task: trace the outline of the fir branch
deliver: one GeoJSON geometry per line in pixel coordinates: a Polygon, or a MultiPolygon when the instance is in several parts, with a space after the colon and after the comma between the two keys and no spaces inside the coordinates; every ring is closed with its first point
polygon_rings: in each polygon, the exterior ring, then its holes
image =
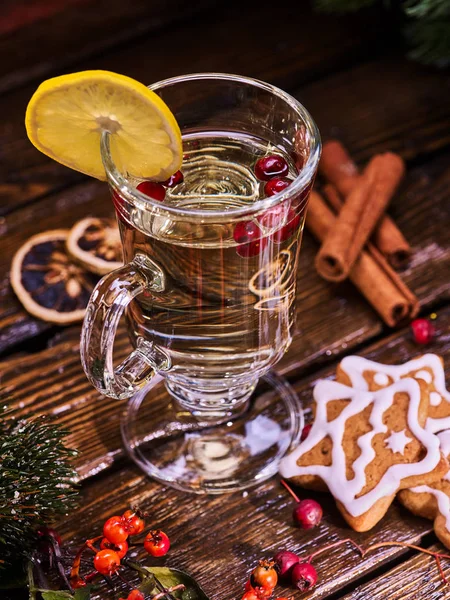
{"type": "Polygon", "coordinates": [[[70,462],[76,453],[65,445],[64,440],[68,432],[56,425],[48,422],[45,417],[39,417],[26,421],[9,419],[7,413],[0,408],[0,553],[6,565],[30,554],[36,543],[38,526],[52,522],[58,515],[66,514],[73,505],[77,493],[74,483],[76,474],[70,462]]]}

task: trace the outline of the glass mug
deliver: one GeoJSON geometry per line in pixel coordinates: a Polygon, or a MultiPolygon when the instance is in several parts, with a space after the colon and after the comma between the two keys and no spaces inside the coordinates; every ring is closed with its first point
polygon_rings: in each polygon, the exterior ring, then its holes
{"type": "Polygon", "coordinates": [[[301,413],[287,384],[274,375],[266,375],[288,349],[292,338],[298,257],[307,203],[321,151],[318,130],[305,108],[290,95],[266,83],[244,77],[213,73],[190,75],[169,79],[150,86],[168,105],[178,122],[183,136],[183,183],[167,190],[164,202],[155,201],[135,188],[139,182],[131,176],[107,133],[102,137],[102,155],[120,229],[125,265],[102,278],[91,296],[82,329],[81,354],[83,367],[91,383],[107,397],[132,398],[125,415],[123,431],[126,446],[133,457],[149,474],[180,489],[216,493],[246,487],[275,473],[277,462],[298,434],[301,413]],[[288,164],[290,185],[280,192],[265,198],[264,185],[254,174],[255,161],[271,153],[283,156],[288,164]],[[117,367],[113,362],[113,348],[117,327],[124,311],[134,351],[117,367]],[[252,415],[250,399],[260,379],[264,376],[278,399],[252,415]],[[253,450],[266,430],[272,430],[271,444],[259,452],[253,450]],[[272,416],[280,400],[286,405],[284,416],[272,416]],[[149,405],[147,417],[142,403],[149,405]]]}

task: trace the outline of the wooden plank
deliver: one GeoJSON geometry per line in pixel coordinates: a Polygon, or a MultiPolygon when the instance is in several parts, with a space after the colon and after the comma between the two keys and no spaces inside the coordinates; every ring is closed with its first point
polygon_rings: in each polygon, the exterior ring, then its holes
{"type": "Polygon", "coordinates": [[[444,99],[450,90],[450,75],[417,64],[395,56],[391,55],[330,76],[302,88],[296,94],[316,118],[321,133],[324,138],[340,136],[359,160],[367,160],[375,153],[390,150],[400,153],[406,160],[416,160],[431,152],[444,148],[450,141],[450,107],[444,99]]]}
{"type": "MultiPolygon", "coordinates": [[[[394,568],[365,584],[358,586],[355,590],[344,596],[341,600],[385,600],[389,597],[389,600],[446,600],[449,596],[449,590],[440,577],[433,557],[418,553],[412,558],[403,562],[394,568]]],[[[448,553],[448,550],[439,543],[427,549],[433,551],[448,553]]],[[[443,565],[446,577],[449,573],[449,562],[444,560],[443,565]]]]}
{"type": "MultiPolygon", "coordinates": [[[[221,17],[218,7],[214,12],[208,11],[186,23],[174,24],[166,31],[158,32],[103,55],[90,58],[72,65],[69,70],[107,69],[126,74],[146,83],[185,73],[199,71],[218,71],[231,72],[258,77],[292,89],[310,77],[333,71],[373,49],[377,35],[376,21],[372,22],[369,36],[364,30],[364,22],[357,17],[341,18],[318,16],[301,9],[302,27],[300,36],[298,24],[298,2],[290,0],[283,8],[285,19],[282,26],[273,28],[270,35],[261,35],[273,17],[272,5],[252,2],[229,7],[221,17]],[[327,44],[317,46],[315,42],[318,30],[327,44]]],[[[0,146],[3,152],[0,161],[0,215],[5,214],[39,197],[81,180],[82,176],[52,161],[37,151],[28,141],[23,124],[26,106],[37,85],[32,84],[0,97],[0,112],[2,119],[0,126],[0,146]]],[[[95,4],[99,17],[103,24],[103,14],[95,4]]]]}
{"type": "MultiPolygon", "coordinates": [[[[420,543],[421,538],[431,531],[431,523],[413,516],[401,506],[394,504],[380,523],[370,532],[359,534],[352,531],[345,524],[328,494],[316,495],[324,508],[324,520],[319,528],[308,532],[294,528],[291,522],[292,501],[274,479],[246,493],[237,493],[221,497],[192,496],[165,488],[141,475],[136,469],[121,462],[120,472],[116,469],[85,483],[80,508],[60,523],[61,532],[77,548],[86,537],[93,537],[106,517],[122,512],[127,506],[137,504],[150,514],[152,524],[166,530],[172,538],[173,546],[166,563],[186,570],[196,576],[212,599],[239,598],[248,573],[261,557],[269,557],[281,549],[289,549],[304,556],[330,543],[349,537],[364,546],[388,540],[420,543]]],[[[15,414],[26,414],[30,411],[56,415],[57,420],[72,428],[71,440],[81,449],[79,464],[83,470],[91,459],[94,445],[105,461],[97,460],[97,473],[121,454],[118,427],[118,416],[123,403],[110,400],[104,403],[83,378],[75,347],[62,343],[54,349],[7,363],[4,373],[4,390],[13,392],[15,414]]],[[[381,550],[362,560],[352,548],[344,546],[326,553],[314,562],[321,577],[312,597],[316,600],[326,598],[372,571],[402,556],[403,549],[391,548],[381,550]]],[[[424,348],[415,346],[408,330],[403,330],[365,349],[363,355],[378,361],[399,362],[422,352],[424,348]]],[[[447,335],[450,322],[450,307],[441,311],[436,322],[437,336],[427,349],[441,354],[448,365],[450,358],[450,340],[447,335]]],[[[317,378],[333,376],[335,364],[295,384],[296,389],[307,410],[311,400],[311,388],[317,378]]],[[[362,595],[354,598],[372,598],[362,595]]]]}
{"type": "MultiPolygon", "coordinates": [[[[25,415],[33,411],[45,414],[54,414],[60,422],[72,430],[71,443],[82,451],[77,463],[80,478],[85,478],[109,466],[124,453],[118,427],[118,420],[123,402],[110,399],[105,403],[87,380],[81,367],[79,356],[79,329],[75,339],[57,344],[52,348],[32,355],[4,361],[1,382],[3,394],[12,399],[12,407],[17,415],[25,415]]],[[[365,350],[364,354],[375,360],[399,363],[423,351],[413,341],[408,327],[365,350]]],[[[450,359],[450,340],[447,335],[450,324],[450,307],[442,310],[437,321],[437,335],[435,341],[426,349],[445,355],[450,359]]],[[[311,384],[318,376],[313,375],[295,385],[304,405],[310,404],[311,384]]],[[[115,345],[117,357],[123,358],[131,348],[124,334],[115,345]]],[[[282,366],[286,370],[290,361],[296,363],[299,359],[291,348],[282,366]]],[[[341,338],[339,355],[349,354],[354,346],[350,342],[346,347],[341,338]]],[[[319,368],[320,362],[305,359],[303,365],[308,364],[311,370],[319,368]]],[[[329,367],[319,376],[329,376],[333,369],[329,367]]],[[[160,401],[160,397],[155,395],[154,406],[160,401]]]]}
{"type": "MultiPolygon", "coordinates": [[[[291,519],[293,503],[275,479],[247,492],[217,497],[194,496],[166,488],[142,476],[133,468],[123,468],[118,472],[113,473],[84,487],[80,508],[62,522],[58,529],[76,549],[86,538],[97,535],[105,519],[115,514],[120,514],[131,505],[137,505],[150,514],[149,524],[162,529],[171,537],[172,546],[168,556],[156,563],[180,568],[190,573],[198,580],[211,600],[242,597],[245,582],[260,559],[269,558],[282,548],[294,551],[303,557],[331,543],[348,537],[365,546],[391,539],[419,544],[421,537],[429,531],[429,523],[411,516],[395,503],[384,519],[370,532],[359,535],[348,528],[327,494],[315,494],[324,509],[324,518],[319,528],[309,531],[302,531],[293,526],[291,519]]],[[[313,593],[301,597],[322,600],[359,578],[401,556],[404,551],[397,549],[383,549],[362,560],[352,548],[344,546],[322,555],[314,562],[320,577],[313,593]]],[[[276,594],[288,597],[295,591],[278,586],[276,594]]],[[[140,553],[140,558],[151,565],[144,555],[140,553]]]]}
{"type": "Polygon", "coordinates": [[[24,0],[14,1],[2,8],[2,22],[0,26],[0,55],[5,58],[0,64],[0,94],[13,89],[33,80],[42,79],[57,69],[66,69],[74,62],[86,59],[140,37],[153,34],[159,29],[208,9],[212,4],[211,0],[188,2],[181,0],[154,0],[150,3],[145,0],[131,0],[126,3],[120,0],[71,0],[67,2],[57,2],[53,0],[47,0],[37,3],[24,0]]]}
{"type": "MultiPolygon", "coordinates": [[[[313,261],[318,245],[305,233],[298,275],[297,305],[298,329],[289,356],[282,361],[281,369],[295,374],[314,361],[328,359],[333,354],[355,346],[381,332],[384,327],[375,313],[349,283],[339,286],[331,285],[320,278],[313,267],[313,261]]],[[[448,166],[448,156],[435,160],[426,167],[411,170],[402,191],[396,199],[392,211],[400,227],[414,247],[415,255],[410,268],[404,274],[406,282],[419,297],[424,308],[449,298],[448,274],[450,251],[448,247],[448,234],[445,215],[449,207],[450,170],[448,166]]],[[[6,217],[3,223],[3,233],[0,245],[0,352],[6,352],[9,348],[51,328],[49,324],[31,317],[24,311],[10,288],[8,273],[12,257],[17,248],[37,231],[61,227],[70,227],[79,219],[88,214],[102,216],[111,210],[105,183],[90,182],[44,199],[6,217]]],[[[79,336],[77,327],[74,335],[79,336]]]]}

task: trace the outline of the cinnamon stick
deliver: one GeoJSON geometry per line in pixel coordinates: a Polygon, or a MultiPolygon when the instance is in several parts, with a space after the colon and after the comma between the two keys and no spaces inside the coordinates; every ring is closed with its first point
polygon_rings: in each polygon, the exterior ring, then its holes
{"type": "Polygon", "coordinates": [[[404,173],[404,162],[399,156],[392,153],[386,153],[372,158],[363,175],[359,177],[358,181],[352,191],[347,197],[341,211],[333,228],[327,236],[316,258],[316,268],[323,277],[332,281],[342,281],[348,276],[352,266],[380,220],[404,173]]]}
{"type": "MultiPolygon", "coordinates": [[[[387,324],[392,327],[416,316],[419,310],[419,301],[404,283],[373,244],[369,243],[356,260],[349,274],[350,279],[387,324]]],[[[306,226],[321,243],[327,237],[328,233],[335,225],[337,218],[322,198],[316,191],[312,190],[306,220],[306,226]]]]}
{"type": "MultiPolygon", "coordinates": [[[[335,186],[340,194],[345,198],[354,188],[358,181],[360,176],[356,165],[351,158],[344,146],[338,140],[330,140],[323,145],[322,154],[319,166],[319,170],[329,182],[335,186]]],[[[412,252],[410,245],[394,222],[388,215],[384,215],[376,227],[372,236],[372,241],[387,258],[393,267],[399,269],[407,266],[412,252]]]]}

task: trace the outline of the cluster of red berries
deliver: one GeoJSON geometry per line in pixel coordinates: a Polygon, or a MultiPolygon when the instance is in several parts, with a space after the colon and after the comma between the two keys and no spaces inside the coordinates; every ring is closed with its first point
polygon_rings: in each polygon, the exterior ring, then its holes
{"type": "Polygon", "coordinates": [[[155,200],[162,202],[165,198],[166,188],[172,188],[184,181],[184,174],[179,170],[169,178],[163,182],[143,181],[137,185],[137,189],[141,192],[155,200]]]}
{"type": "Polygon", "coordinates": [[[294,587],[303,592],[310,590],[316,585],[317,579],[317,571],[308,559],[301,562],[299,557],[295,553],[288,551],[280,551],[274,558],[277,571],[281,582],[285,584],[292,584],[294,587]]]}
{"type": "MultiPolygon", "coordinates": [[[[298,556],[292,552],[286,551],[281,551],[274,557],[273,561],[260,561],[257,567],[253,570],[250,578],[245,585],[245,593],[240,600],[267,600],[272,598],[276,586],[279,581],[285,585],[291,584],[297,589],[303,592],[310,590],[316,585],[317,579],[317,573],[315,567],[307,560],[301,563],[298,556]]],[[[275,600],[292,600],[285,597],[280,597],[275,600]]]]}
{"type": "MultiPolygon", "coordinates": [[[[113,516],[106,521],[103,527],[103,538],[100,544],[100,550],[96,552],[94,559],[94,567],[96,571],[103,575],[111,575],[117,571],[120,565],[121,561],[126,555],[128,551],[128,538],[134,536],[141,534],[145,528],[145,522],[139,512],[128,510],[121,516],[113,516]]],[[[144,547],[148,554],[154,557],[162,557],[167,553],[170,547],[170,541],[167,535],[161,530],[151,530],[146,536],[144,542],[144,547]]],[[[137,596],[127,600],[137,600],[137,596]]]]}
{"type": "MultiPolygon", "coordinates": [[[[264,249],[268,242],[268,238],[263,236],[263,232],[259,224],[264,228],[274,228],[281,221],[285,222],[285,225],[273,233],[271,237],[275,243],[279,244],[289,239],[295,232],[300,222],[300,215],[296,214],[295,210],[284,203],[267,211],[257,219],[258,223],[254,221],[239,221],[234,230],[234,240],[238,243],[237,252],[243,258],[257,256],[264,249]]],[[[256,162],[254,169],[255,174],[258,179],[265,182],[264,189],[266,196],[269,197],[281,192],[289,186],[292,181],[285,177],[289,171],[288,163],[282,156],[274,155],[267,155],[256,162]]]]}

